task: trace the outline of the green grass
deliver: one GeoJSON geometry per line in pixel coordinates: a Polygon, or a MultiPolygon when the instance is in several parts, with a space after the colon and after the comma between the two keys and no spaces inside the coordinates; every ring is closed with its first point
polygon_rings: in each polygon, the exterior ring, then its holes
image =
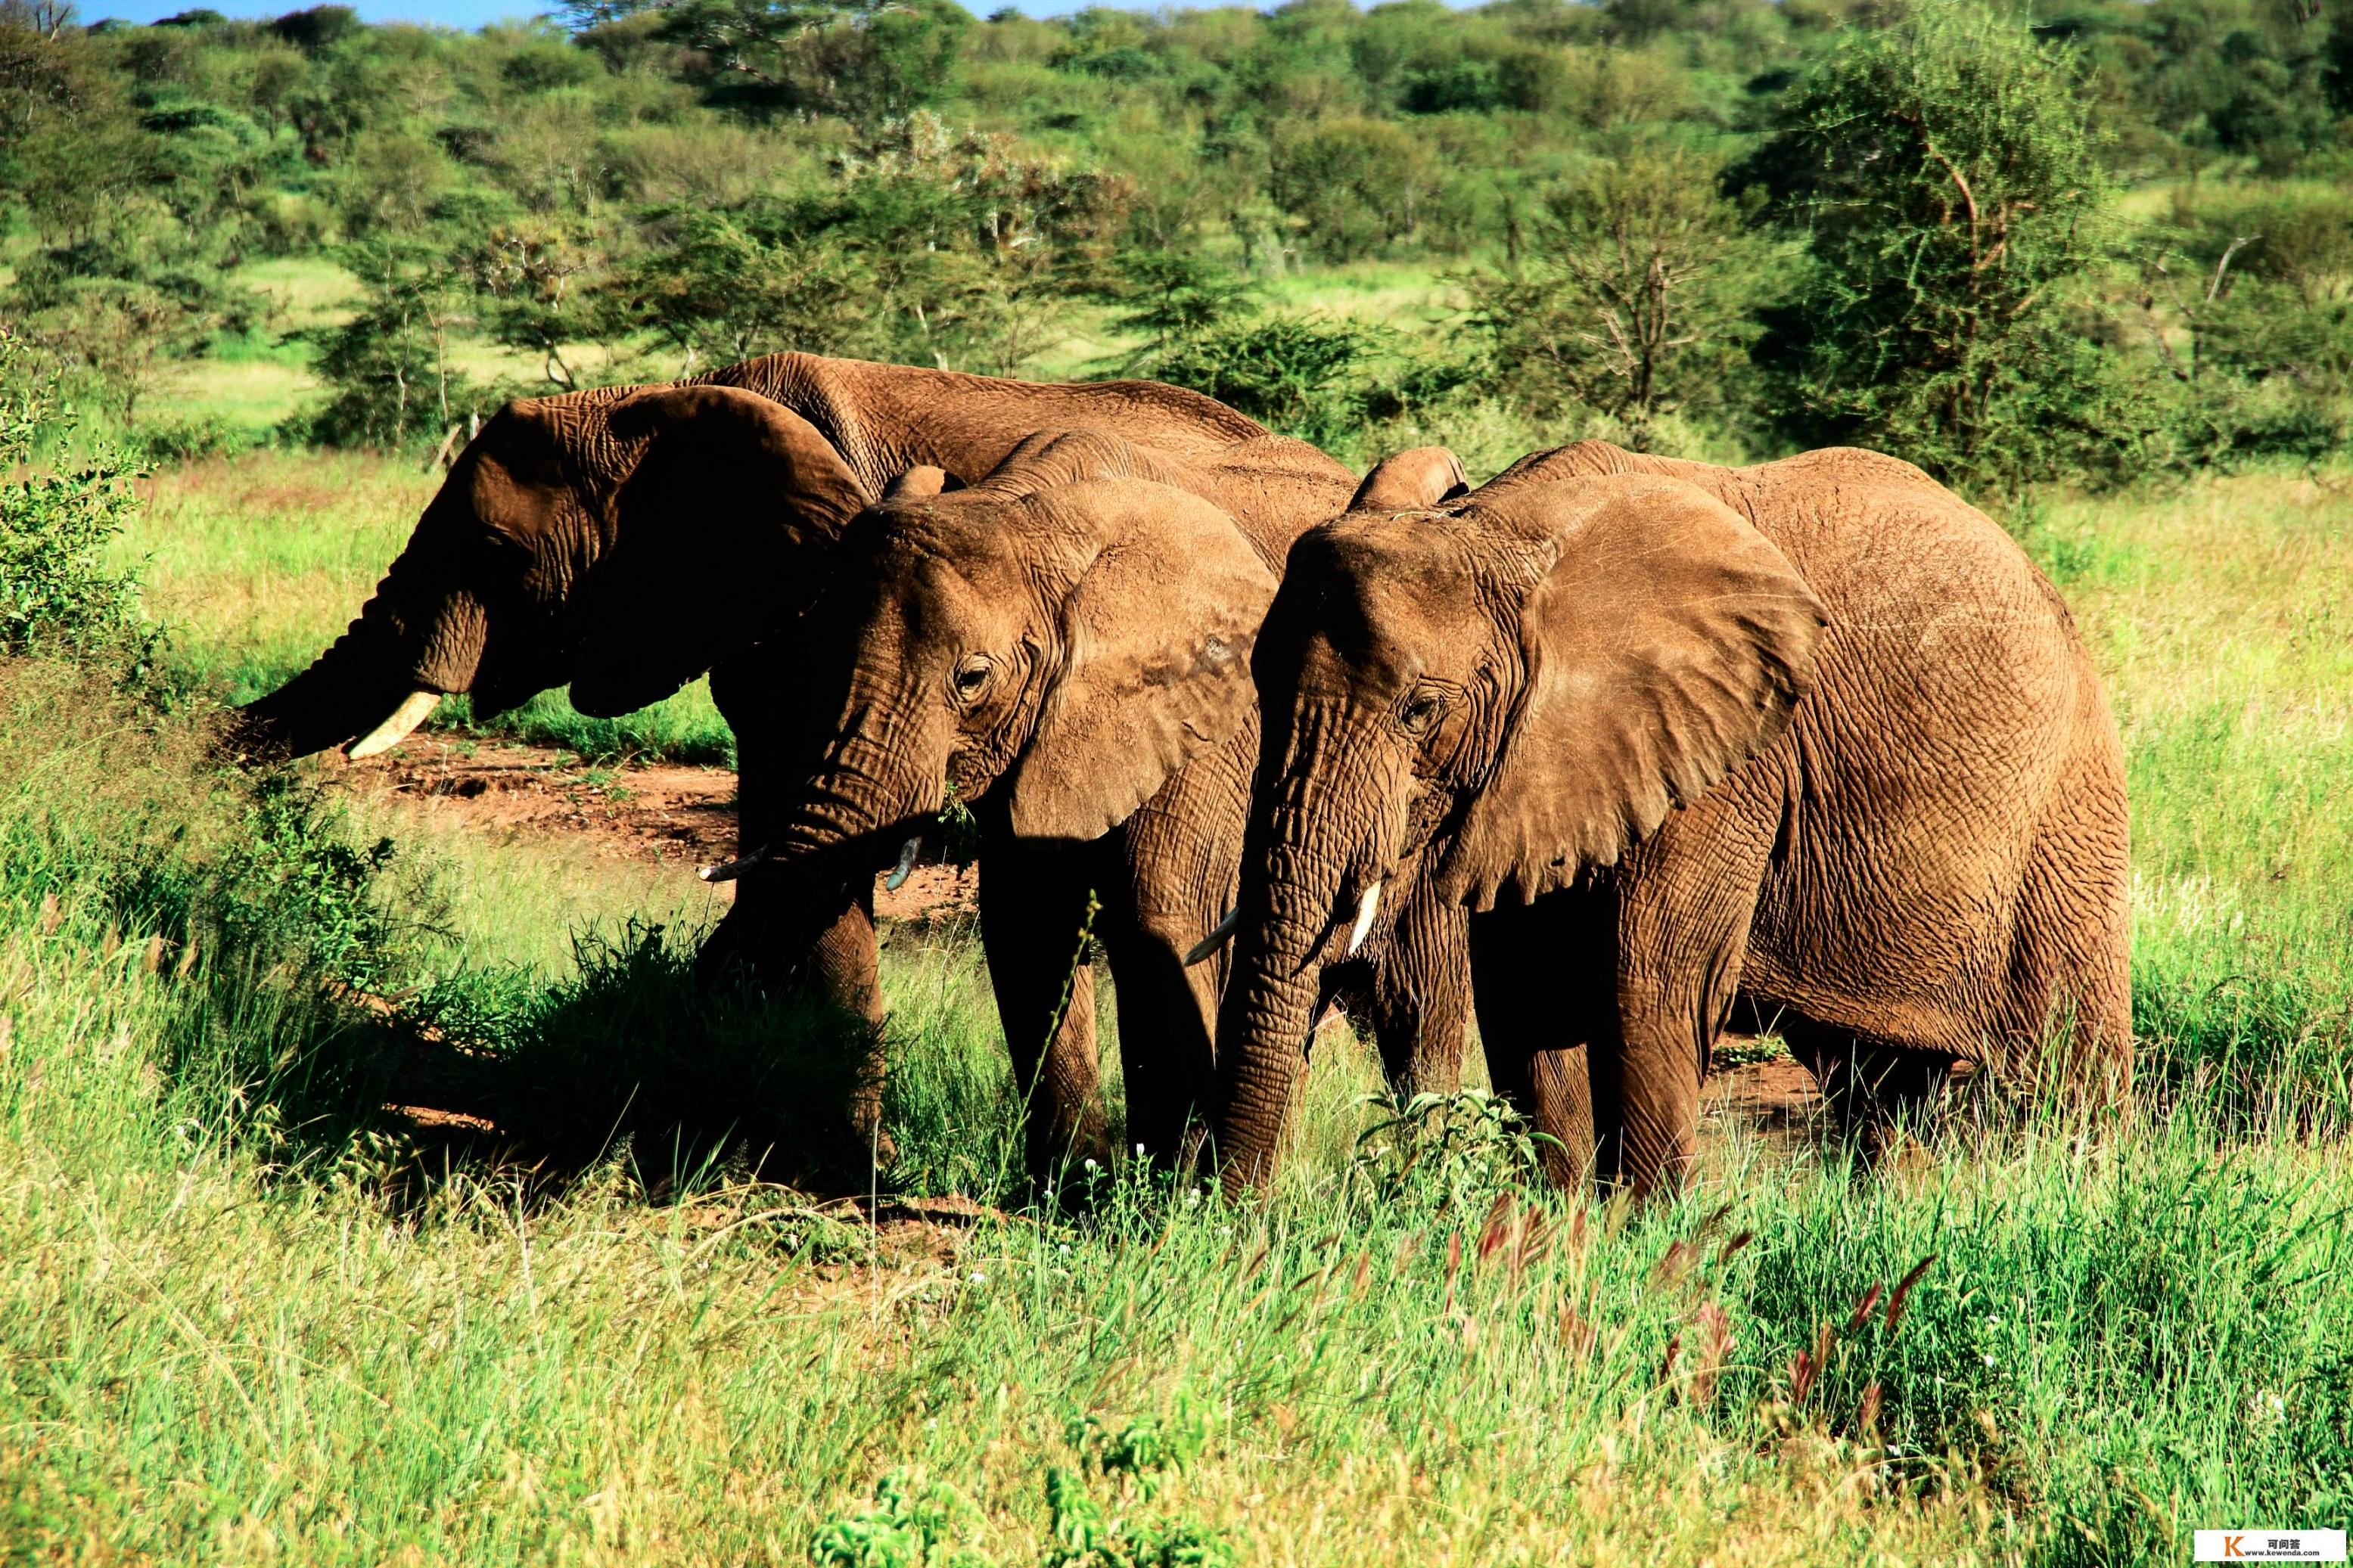
{"type": "MultiPolygon", "coordinates": [[[[354,1563],[1457,1563],[1578,1561],[2181,1563],[2194,1527],[2344,1523],[2353,1511],[2353,1292],[2348,1292],[2353,990],[2353,491],[2274,474],[2108,500],[2054,500],[2022,523],[2107,670],[2128,750],[2135,805],[2135,990],[2144,1098],[2120,1126],[1988,1108],[1875,1176],[1857,1177],[1835,1143],[1714,1135],[1689,1197],[1639,1215],[1527,1190],[1525,1144],[1469,1100],[1380,1132],[1368,1052],[1326,1038],[1281,1190],[1249,1210],[1104,1171],[1081,1204],[1022,1212],[1012,1166],[1013,1090],[970,933],[908,925],[888,932],[894,1190],[997,1205],[965,1223],[866,1225],[818,1197],[867,1184],[822,1115],[840,1044],[826,1022],[692,990],[687,955],[718,905],[675,872],[468,835],[365,785],[267,795],[211,772],[189,717],[158,724],[54,670],[0,668],[0,1551],[16,1560],[354,1563]],[[379,1110],[421,1083],[504,1130],[418,1129],[379,1110]],[[438,1032],[420,1038],[322,982],[394,994],[438,1032]],[[1878,1297],[1927,1258],[1897,1321],[1878,1297]]],[[[136,546],[187,665],[221,690],[259,690],[332,637],[404,536],[433,480],[393,461],[270,451],[160,474],[136,546]]]]}

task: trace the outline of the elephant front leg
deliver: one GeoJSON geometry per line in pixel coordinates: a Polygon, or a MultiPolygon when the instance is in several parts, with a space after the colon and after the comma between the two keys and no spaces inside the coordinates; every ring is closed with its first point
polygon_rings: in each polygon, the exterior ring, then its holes
{"type": "Polygon", "coordinates": [[[1468,910],[1438,897],[1426,878],[1416,878],[1405,905],[1374,967],[1368,996],[1372,1027],[1391,1087],[1399,1094],[1453,1093],[1461,1088],[1463,1054],[1468,1043],[1472,985],[1468,910]]]}
{"type": "Polygon", "coordinates": [[[1770,854],[1773,817],[1738,811],[1736,802],[1710,800],[1678,816],[1658,837],[1628,857],[1612,877],[1617,900],[1616,1037],[1591,1058],[1599,1174],[1643,1194],[1680,1191],[1697,1160],[1699,1100],[1710,1055],[1737,993],[1761,879],[1770,854]]]}
{"type": "Polygon", "coordinates": [[[1040,1188],[1050,1184],[1071,1160],[1108,1151],[1099,1102],[1093,971],[1087,955],[1092,931],[1095,858],[1084,852],[1036,851],[1002,838],[986,847],[979,859],[978,896],[983,942],[1020,1100],[1026,1170],[1040,1188]]]}
{"type": "Polygon", "coordinates": [[[1233,898],[1239,834],[1220,839],[1184,816],[1146,805],[1122,828],[1124,877],[1110,878],[1101,930],[1119,1002],[1119,1031],[1126,1115],[1126,1140],[1154,1160],[1176,1169],[1189,1162],[1204,1128],[1215,1084],[1213,1033],[1223,954],[1187,968],[1186,959],[1217,925],[1233,898]]]}
{"type": "Polygon", "coordinates": [[[852,1058],[845,1063],[848,1091],[843,1122],[851,1142],[883,1165],[896,1159],[895,1145],[881,1125],[886,1071],[883,1004],[879,981],[879,949],[874,923],[872,878],[862,874],[848,881],[797,876],[776,869],[760,869],[737,880],[733,905],[697,955],[697,976],[702,984],[716,984],[732,972],[777,998],[802,1002],[834,1011],[849,1025],[840,1036],[852,1058]]]}
{"type": "Polygon", "coordinates": [[[1596,1136],[1589,1061],[1595,1037],[1611,1037],[1615,1028],[1612,947],[1608,939],[1606,893],[1569,892],[1531,906],[1500,908],[1467,920],[1468,959],[1491,1083],[1534,1124],[1545,1173],[1556,1186],[1572,1191],[1584,1184],[1594,1168],[1596,1136]]]}

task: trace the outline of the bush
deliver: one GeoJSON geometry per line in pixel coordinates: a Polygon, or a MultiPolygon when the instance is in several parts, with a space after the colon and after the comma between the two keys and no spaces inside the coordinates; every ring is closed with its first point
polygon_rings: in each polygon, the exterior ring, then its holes
{"type": "Polygon", "coordinates": [[[1140,374],[1204,393],[1285,434],[1333,449],[1355,447],[1367,421],[1390,419],[1446,397],[1471,379],[1469,365],[1413,349],[1394,331],[1326,316],[1270,313],[1208,329],[1142,360],[1140,374]]]}
{"type": "Polygon", "coordinates": [[[421,437],[438,437],[466,409],[467,376],[450,360],[450,333],[469,302],[459,291],[446,258],[407,243],[385,242],[351,247],[344,259],[364,287],[364,303],[349,321],[322,332],[316,369],[332,395],[308,417],[308,435],[324,444],[396,447],[421,437]]]}
{"type": "Polygon", "coordinates": [[[1951,481],[2007,491],[2028,481],[2070,475],[2094,479],[2133,473],[2160,416],[2101,343],[2088,304],[2091,270],[2105,257],[2114,187],[2100,160],[2105,135],[2073,57],[2014,21],[1958,0],[1934,0],[1887,30],[1852,34],[1795,88],[1747,173],[1775,187],[1775,211],[1804,238],[1810,265],[1762,352],[1787,384],[1789,434],[1810,444],[1859,443],[1896,451],[1951,481]]]}
{"type": "MultiPolygon", "coordinates": [[[[107,660],[135,675],[147,668],[158,637],[141,611],[136,574],[111,568],[105,555],[135,503],[127,485],[135,471],[125,456],[101,447],[71,466],[0,484],[0,658],[41,654],[107,660]]],[[[56,373],[35,368],[29,350],[0,328],[0,473],[28,464],[39,447],[62,448],[77,426],[72,411],[59,400],[56,373]]]]}
{"type": "Polygon", "coordinates": [[[1650,450],[1652,421],[1664,413],[1715,416],[1738,398],[1770,258],[1767,247],[1746,230],[1739,209],[1716,192],[1717,168],[1686,153],[1639,152],[1600,163],[1550,192],[1513,264],[1461,279],[1473,304],[1467,326],[1479,335],[1489,389],[1540,418],[1585,410],[1620,423],[1632,446],[1650,450]]]}

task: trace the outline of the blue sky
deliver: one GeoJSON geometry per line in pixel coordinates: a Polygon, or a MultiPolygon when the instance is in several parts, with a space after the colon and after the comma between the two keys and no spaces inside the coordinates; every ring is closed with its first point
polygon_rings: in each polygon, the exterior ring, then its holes
{"type": "MultiPolygon", "coordinates": [[[[436,24],[470,30],[501,19],[523,19],[553,6],[553,0],[344,0],[370,22],[406,21],[436,24]]],[[[79,18],[89,23],[110,17],[138,23],[151,22],[204,4],[230,16],[269,17],[315,3],[319,0],[278,0],[256,5],[248,0],[77,0],[79,18]]],[[[1012,0],[1018,9],[1034,16],[1060,15],[1082,8],[1087,0],[1012,0]]],[[[976,5],[967,0],[967,8],[980,15],[997,8],[1007,0],[988,0],[976,5]]],[[[1134,0],[1140,9],[1145,0],[1134,0]]]]}

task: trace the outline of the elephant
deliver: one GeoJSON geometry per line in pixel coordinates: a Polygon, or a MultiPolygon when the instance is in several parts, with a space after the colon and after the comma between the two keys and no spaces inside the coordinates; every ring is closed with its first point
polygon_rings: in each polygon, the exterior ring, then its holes
{"type": "MultiPolygon", "coordinates": [[[[584,713],[616,716],[663,698],[706,670],[739,748],[739,813],[746,848],[772,836],[765,816],[787,712],[765,690],[754,706],[744,683],[746,655],[808,602],[834,540],[895,474],[929,464],[950,484],[988,473],[1034,429],[1084,423],[1182,454],[1210,454],[1267,432],[1212,398],[1155,383],[1039,384],[782,353],[670,384],[626,386],[512,402],[465,448],[357,620],[309,668],[239,711],[231,743],[251,755],[288,757],[346,743],[354,758],[389,749],[421,723],[444,693],[470,692],[478,712],[495,713],[565,683],[584,713]],[[714,595],[714,584],[757,581],[764,595],[714,595]]],[[[791,980],[873,1021],[881,1019],[871,880],[817,887],[769,868],[748,878],[701,956],[706,973],[739,960],[765,983],[791,980]]],[[[852,1129],[871,1134],[872,1096],[860,1093],[852,1129]]]]}
{"type": "MultiPolygon", "coordinates": [[[[1305,443],[1260,436],[1211,456],[1186,458],[1087,428],[1036,434],[970,489],[942,494],[936,473],[911,475],[845,532],[828,585],[773,656],[779,700],[822,703],[837,719],[818,730],[774,817],[780,829],[761,859],[791,866],[841,861],[869,873],[954,802],[976,827],[981,938],[1024,1106],[1023,1155],[1032,1182],[1048,1186],[1065,1160],[1103,1148],[1089,942],[1101,942],[1119,997],[1129,1142],[1171,1167],[1184,1163],[1214,1083],[1210,1033],[1222,961],[1187,968],[1231,905],[1257,734],[1248,657],[1292,538],[1349,503],[1356,477],[1305,443]]],[[[1452,1066],[1468,1023],[1468,954],[1460,915],[1434,905],[1428,920],[1358,956],[1350,999],[1368,1011],[1394,1069],[1409,1077],[1419,1058],[1452,1066]]]]}
{"type": "Polygon", "coordinates": [[[1687,1180],[1710,1049],[1731,1016],[1778,1029],[1843,1120],[1875,1137],[1897,1112],[1926,1110],[1957,1061],[2015,1081],[2048,1070],[2071,1092],[2121,1091],[2130,1076],[2126,790],[2119,741],[2096,670],[2058,593],[2000,527],[1906,462],[1858,449],[1826,449],[1742,469],[1670,460],[1588,441],[1525,458],[1477,490],[1450,501],[1407,479],[1298,541],[1252,655],[1262,726],[1230,966],[1219,1020],[1216,1154],[1226,1188],[1240,1194],[1271,1180],[1325,964],[1406,898],[1434,896],[1468,911],[1474,1012],[1493,1084],[1529,1115],[1552,1180],[1664,1194],[1687,1180]]]}

